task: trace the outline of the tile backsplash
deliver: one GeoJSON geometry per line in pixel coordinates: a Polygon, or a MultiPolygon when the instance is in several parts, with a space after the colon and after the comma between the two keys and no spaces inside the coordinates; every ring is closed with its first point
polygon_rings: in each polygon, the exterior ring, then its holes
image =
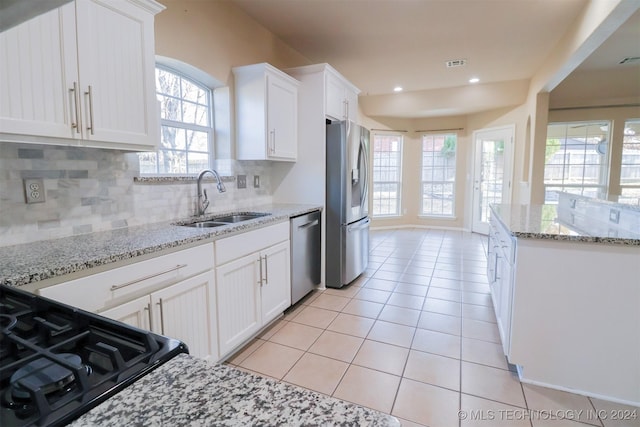
{"type": "MultiPolygon", "coordinates": [[[[196,178],[174,180],[139,180],[139,166],[136,154],[102,149],[7,143],[0,144],[0,246],[4,246],[141,224],[179,219],[196,215],[196,178]],[[26,204],[23,183],[24,178],[43,178],[46,202],[42,203],[26,204]]],[[[265,161],[218,160],[214,167],[222,175],[228,192],[218,193],[212,180],[205,181],[211,203],[207,212],[213,212],[247,208],[272,202],[270,183],[271,165],[265,161]],[[239,174],[247,175],[247,188],[237,190],[235,178],[239,174]],[[260,175],[260,188],[253,188],[253,175],[260,175]]]]}

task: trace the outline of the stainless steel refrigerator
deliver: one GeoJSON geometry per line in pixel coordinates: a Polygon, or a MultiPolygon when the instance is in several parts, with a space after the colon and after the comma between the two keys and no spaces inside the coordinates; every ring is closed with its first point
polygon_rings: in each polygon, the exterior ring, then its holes
{"type": "Polygon", "coordinates": [[[366,268],[368,263],[369,241],[368,193],[369,165],[369,131],[365,128],[348,121],[327,123],[326,134],[326,256],[325,283],[327,287],[339,288],[355,280],[366,268]]]}

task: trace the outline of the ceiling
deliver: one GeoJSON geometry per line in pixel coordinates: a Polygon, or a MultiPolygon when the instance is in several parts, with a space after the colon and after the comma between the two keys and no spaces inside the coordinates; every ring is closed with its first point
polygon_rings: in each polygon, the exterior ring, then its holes
{"type": "MultiPolygon", "coordinates": [[[[469,85],[468,81],[472,76],[480,79],[478,86],[528,80],[538,71],[567,29],[587,4],[586,0],[308,0],[229,0],[313,63],[329,63],[362,90],[361,96],[391,94],[396,86],[404,87],[404,94],[433,92],[441,96],[449,89],[458,91],[469,85]],[[467,65],[447,69],[445,61],[465,58],[467,65]]],[[[635,56],[640,56],[638,37],[640,13],[636,13],[635,28],[632,24],[611,44],[635,44],[635,56]]],[[[465,114],[480,108],[486,110],[504,106],[497,99],[495,105],[485,101],[481,107],[460,105],[456,108],[447,108],[447,114],[465,114]]],[[[611,61],[595,52],[589,60],[590,67],[603,67],[611,61]]],[[[434,106],[433,111],[427,107],[412,116],[437,116],[441,106],[434,106]]],[[[388,111],[388,116],[411,116],[410,111],[388,111]]],[[[628,46],[619,50],[629,52],[628,46]]]]}

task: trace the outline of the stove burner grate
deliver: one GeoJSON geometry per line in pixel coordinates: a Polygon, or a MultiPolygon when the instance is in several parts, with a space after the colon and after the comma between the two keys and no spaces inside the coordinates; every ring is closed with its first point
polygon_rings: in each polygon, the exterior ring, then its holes
{"type": "MultiPolygon", "coordinates": [[[[12,396],[17,399],[30,399],[30,390],[42,390],[45,396],[64,389],[75,380],[74,372],[53,360],[43,357],[41,357],[27,364],[14,372],[10,379],[10,387],[12,396]]],[[[82,367],[82,360],[80,356],[68,353],[58,355],[58,360],[65,361],[76,366],[78,368],[82,367]]],[[[91,374],[91,367],[85,366],[86,373],[91,374]]]]}
{"type": "Polygon", "coordinates": [[[175,340],[125,325],[121,323],[12,288],[0,285],[0,423],[1,427],[32,426],[62,426],[126,387],[175,355],[188,351],[185,345],[175,340]]]}

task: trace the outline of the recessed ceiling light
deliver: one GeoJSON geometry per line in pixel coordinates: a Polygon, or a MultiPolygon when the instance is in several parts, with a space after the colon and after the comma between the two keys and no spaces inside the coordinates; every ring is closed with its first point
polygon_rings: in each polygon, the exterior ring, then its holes
{"type": "Polygon", "coordinates": [[[394,92],[399,92],[403,91],[403,88],[401,86],[397,86],[393,88],[394,92]]]}
{"type": "Polygon", "coordinates": [[[475,77],[469,79],[469,83],[477,83],[481,80],[479,78],[475,77]]]}

